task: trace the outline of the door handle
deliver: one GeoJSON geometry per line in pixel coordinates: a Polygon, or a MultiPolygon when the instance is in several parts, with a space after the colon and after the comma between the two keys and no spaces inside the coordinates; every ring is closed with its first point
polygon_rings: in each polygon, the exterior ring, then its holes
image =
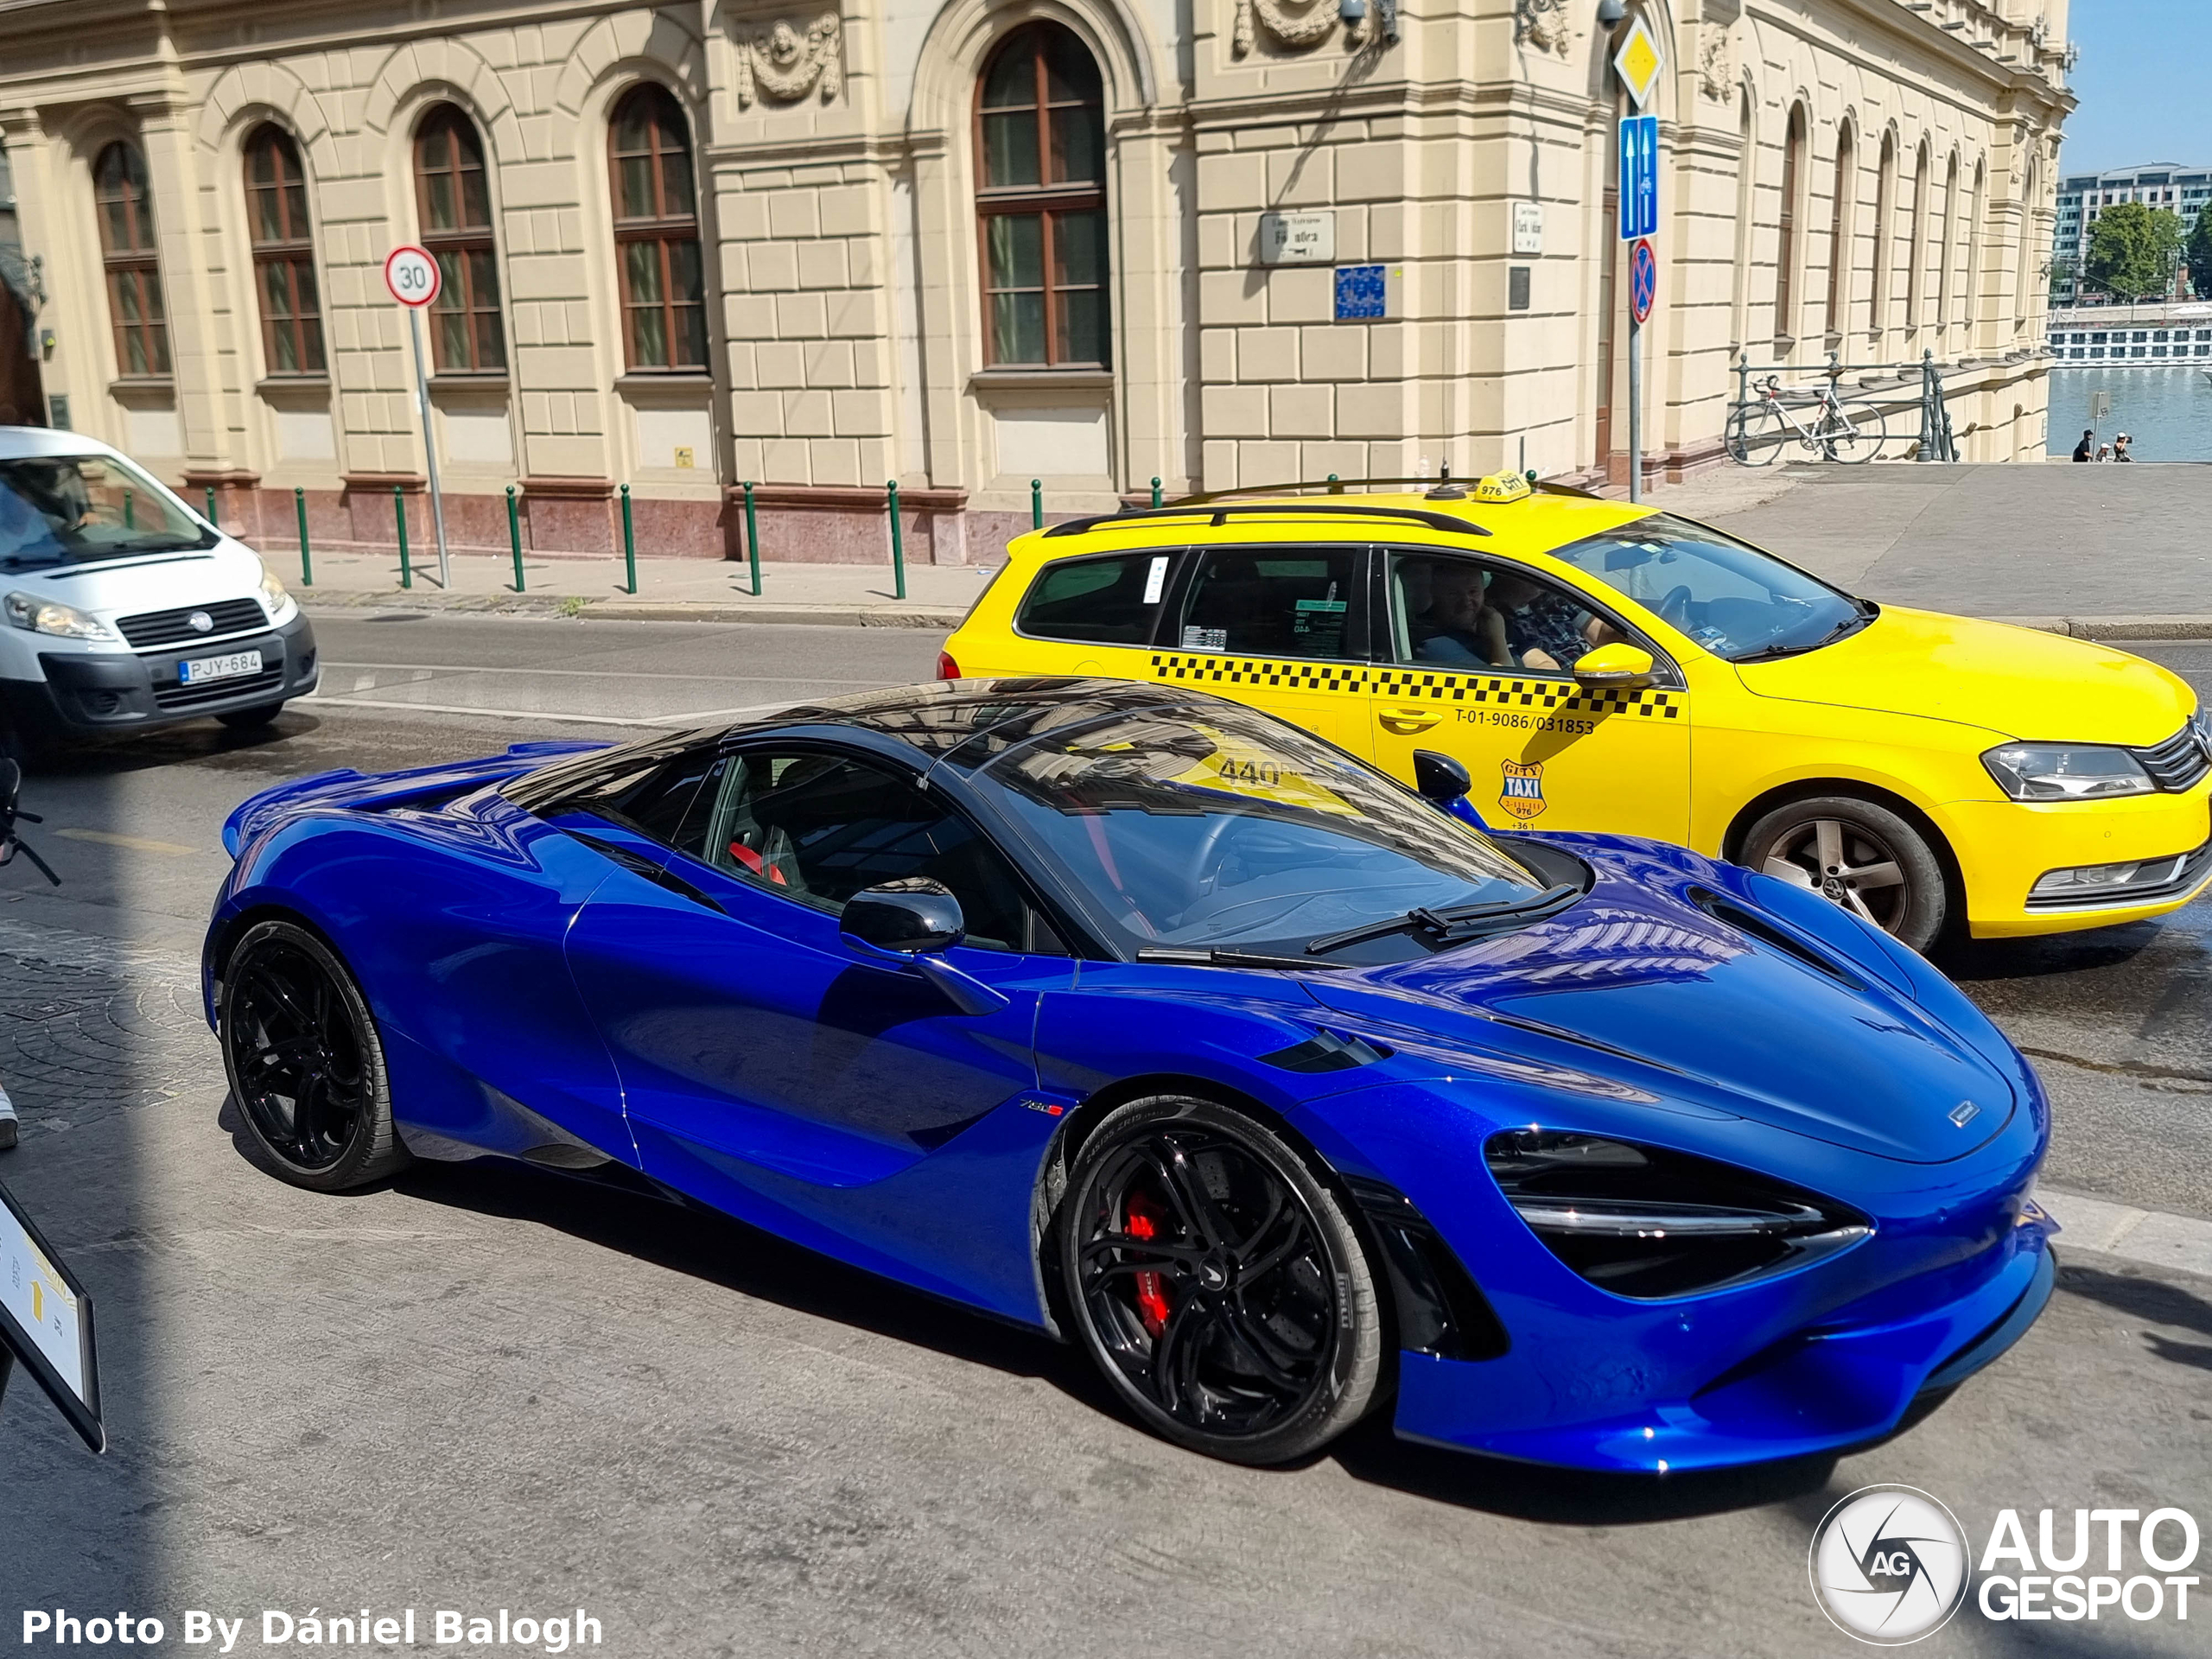
{"type": "Polygon", "coordinates": [[[1428,729],[1439,723],[1442,717],[1441,711],[1421,707],[1386,707],[1380,709],[1378,716],[1387,730],[1396,735],[1411,735],[1428,729]]]}

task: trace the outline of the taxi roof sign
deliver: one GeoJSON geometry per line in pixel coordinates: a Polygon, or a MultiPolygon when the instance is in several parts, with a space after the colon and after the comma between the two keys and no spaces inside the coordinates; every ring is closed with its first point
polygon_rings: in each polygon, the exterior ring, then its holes
{"type": "Polygon", "coordinates": [[[1639,111],[1649,105],[1665,66],[1664,55],[1643,15],[1639,14],[1633,21],[1626,36],[1613,60],[1613,68],[1639,111]]]}
{"type": "Polygon", "coordinates": [[[1488,503],[1502,503],[1522,499],[1533,493],[1533,487],[1528,477],[1522,473],[1508,469],[1483,478],[1478,483],[1474,493],[1475,500],[1488,503]]]}

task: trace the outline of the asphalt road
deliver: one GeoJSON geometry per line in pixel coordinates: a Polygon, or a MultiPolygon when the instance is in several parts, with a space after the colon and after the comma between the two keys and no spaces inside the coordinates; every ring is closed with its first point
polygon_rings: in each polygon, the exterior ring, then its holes
{"type": "MultiPolygon", "coordinates": [[[[318,618],[329,693],[252,738],[191,726],[83,757],[30,782],[39,843],[68,882],[51,893],[19,866],[0,874],[0,1071],[25,1114],[24,1143],[0,1167],[98,1297],[112,1449],[94,1461],[19,1378],[0,1413],[0,1622],[18,1605],[156,1614],[175,1633],[185,1608],[248,1617],[252,1652],[262,1609],[589,1611],[611,1655],[930,1654],[1837,1654],[1859,1651],[1814,1609],[1804,1575],[1810,1528],[1847,1491],[1890,1480],[1935,1492],[1981,1541],[2001,1509],[2188,1506],[2212,1524],[2212,1281],[2075,1250],[2049,1314],[2011,1356],[1900,1437],[1852,1457],[1662,1482],[1572,1477],[1399,1445],[1376,1428],[1302,1470],[1255,1473],[1179,1453],[1124,1421],[1071,1352],[887,1287],[739,1226],[513,1170],[419,1167],[387,1189],[332,1199],[290,1190],[251,1166],[226,1115],[219,1060],[199,1018],[193,968],[230,807],[267,783],[325,767],[418,765],[541,734],[628,735],[602,722],[675,722],[930,673],[938,639],[899,631],[318,618]]],[[[1947,964],[2036,1056],[2060,1108],[2049,1184],[2179,1215],[2212,1218],[2212,906],[2150,927],[1972,950],[1947,964]]],[[[1924,1652],[2205,1653],[2198,1603],[2189,1624],[1996,1624],[1964,1614],[1924,1652]]],[[[2212,690],[2212,645],[2160,652],[2212,690]]]]}

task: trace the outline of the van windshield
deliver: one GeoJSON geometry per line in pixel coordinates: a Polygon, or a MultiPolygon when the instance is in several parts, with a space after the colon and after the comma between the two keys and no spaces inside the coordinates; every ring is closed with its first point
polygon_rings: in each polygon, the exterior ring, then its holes
{"type": "Polygon", "coordinates": [[[214,546],[217,536],[179,505],[168,492],[137,469],[111,456],[60,455],[0,460],[0,569],[21,569],[214,546]]]}

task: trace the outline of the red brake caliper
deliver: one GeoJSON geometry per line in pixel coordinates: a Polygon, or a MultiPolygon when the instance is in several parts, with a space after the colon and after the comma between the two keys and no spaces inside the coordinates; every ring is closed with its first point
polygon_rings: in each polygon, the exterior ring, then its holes
{"type": "MultiPolygon", "coordinates": [[[[1161,1274],[1155,1271],[1141,1271],[1135,1275],[1136,1304],[1142,1322],[1148,1333],[1156,1338],[1163,1332],[1171,1309],[1164,1291],[1161,1274]]],[[[1132,1192],[1125,1201],[1127,1234],[1134,1239],[1149,1240],[1157,1236],[1156,1210],[1139,1193],[1132,1192]]]]}

